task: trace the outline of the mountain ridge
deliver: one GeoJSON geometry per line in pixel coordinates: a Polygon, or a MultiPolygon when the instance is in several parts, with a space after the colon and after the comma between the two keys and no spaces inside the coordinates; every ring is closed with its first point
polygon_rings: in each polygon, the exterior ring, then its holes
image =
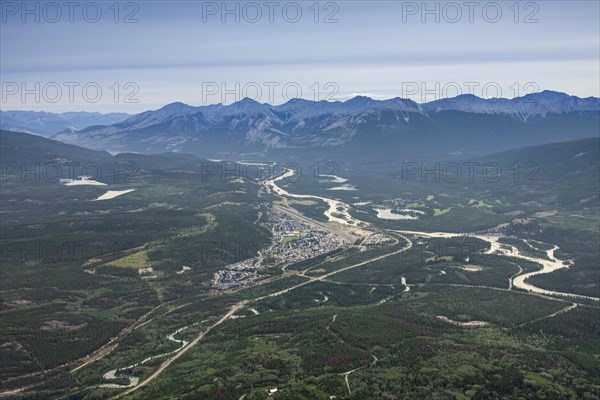
{"type": "Polygon", "coordinates": [[[267,154],[312,151],[337,155],[341,153],[358,154],[365,151],[396,153],[413,148],[423,148],[435,153],[467,152],[483,152],[600,135],[600,99],[593,97],[584,99],[559,92],[545,91],[511,99],[483,99],[469,94],[420,104],[408,99],[397,98],[377,100],[364,96],[357,96],[344,102],[338,101],[292,99],[280,105],[273,105],[246,98],[229,105],[217,104],[201,106],[191,106],[180,102],[170,103],[157,110],[146,111],[111,125],[93,126],[82,129],[66,129],[53,136],[54,139],[91,148],[118,152],[129,151],[147,153],[167,151],[188,152],[202,156],[236,156],[240,154],[252,154],[260,157],[267,154]]]}

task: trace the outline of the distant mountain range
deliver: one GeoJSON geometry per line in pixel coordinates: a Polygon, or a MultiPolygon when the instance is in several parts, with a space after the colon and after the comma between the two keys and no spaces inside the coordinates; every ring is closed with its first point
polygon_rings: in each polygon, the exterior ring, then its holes
{"type": "Polygon", "coordinates": [[[180,103],[172,103],[158,110],[140,113],[120,122],[103,126],[93,126],[82,129],[67,128],[53,137],[58,140],[100,150],[152,153],[168,151],[185,152],[208,157],[233,158],[237,157],[294,156],[352,157],[369,156],[408,156],[417,152],[421,154],[477,154],[531,145],[600,136],[600,99],[593,97],[584,99],[557,92],[545,91],[513,99],[484,99],[471,95],[463,95],[422,104],[406,99],[397,98],[381,101],[359,96],[344,102],[314,101],[294,99],[277,106],[257,102],[247,98],[230,105],[221,104],[195,107],[180,103]]]}
{"type": "Polygon", "coordinates": [[[50,136],[66,129],[78,130],[95,125],[108,125],[123,121],[133,115],[122,113],[111,113],[103,114],[96,112],[72,112],[58,113],[27,111],[0,111],[0,128],[8,130],[37,134],[43,136],[50,136]]]}

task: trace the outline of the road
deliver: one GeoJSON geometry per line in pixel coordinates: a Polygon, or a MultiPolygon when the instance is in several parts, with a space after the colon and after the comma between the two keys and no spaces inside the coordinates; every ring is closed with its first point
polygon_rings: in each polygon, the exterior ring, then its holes
{"type": "MultiPolygon", "coordinates": [[[[164,361],[154,373],[135,386],[121,393],[117,397],[128,395],[149,384],[161,375],[170,365],[195,346],[211,331],[229,319],[237,312],[252,303],[286,294],[294,290],[311,284],[315,282],[321,282],[334,275],[375,262],[408,250],[413,247],[413,243],[406,235],[443,238],[462,236],[466,234],[443,232],[427,232],[392,230],[406,241],[406,245],[397,250],[371,258],[367,260],[317,276],[311,277],[306,281],[278,291],[273,293],[242,301],[231,306],[227,313],[216,322],[203,331],[191,342],[164,361]]],[[[468,235],[490,242],[490,249],[488,253],[496,253],[536,262],[542,265],[542,270],[532,273],[522,274],[522,270],[510,279],[510,289],[514,286],[539,295],[551,295],[580,297],[590,299],[590,297],[573,294],[550,291],[536,287],[525,282],[527,278],[538,274],[551,272],[565,267],[562,262],[554,257],[554,252],[558,247],[547,251],[548,260],[524,255],[514,246],[506,245],[509,249],[504,248],[505,244],[500,244],[497,236],[470,234],[468,235]]],[[[330,222],[338,223],[348,230],[362,229],[368,225],[363,222],[352,217],[348,212],[349,206],[337,200],[330,199],[319,196],[292,194],[279,187],[276,182],[280,180],[293,175],[293,171],[289,171],[273,179],[262,182],[267,191],[272,191],[283,198],[285,206],[277,206],[281,210],[285,210],[288,214],[320,227],[325,227],[322,223],[300,214],[289,206],[286,198],[319,199],[329,205],[329,209],[325,213],[330,222]]],[[[543,318],[548,318],[569,311],[578,305],[574,304],[543,318]]],[[[351,394],[348,377],[354,370],[343,373],[349,394],[351,394]]],[[[328,226],[328,230],[332,229],[328,226]]]]}
{"type": "Polygon", "coordinates": [[[407,245],[400,249],[395,251],[366,260],[334,271],[321,275],[313,277],[306,277],[310,279],[309,280],[277,292],[262,296],[250,301],[259,301],[268,298],[276,297],[289,292],[298,288],[312,283],[326,280],[329,277],[339,273],[343,272],[377,261],[400,253],[409,250],[413,245],[412,241],[407,238],[403,236],[403,238],[407,241],[407,245]]]}
{"type": "MultiPolygon", "coordinates": [[[[237,312],[250,304],[269,298],[277,297],[296,289],[310,284],[316,282],[320,282],[336,274],[366,265],[373,262],[395,255],[408,250],[414,245],[406,236],[399,234],[406,241],[406,245],[399,249],[386,254],[380,255],[322,275],[314,277],[307,277],[309,280],[282,290],[252,299],[245,300],[232,306],[226,314],[222,316],[219,320],[202,332],[191,342],[164,361],[158,369],[154,373],[144,380],[127,390],[115,397],[121,397],[132,393],[149,384],[161,375],[170,365],[195,346],[212,330],[232,317],[237,312]]],[[[285,175],[274,180],[268,181],[265,184],[275,191],[278,187],[274,182],[279,179],[283,179],[285,175]]],[[[305,216],[301,216],[303,220],[322,227],[322,224],[305,216]]],[[[288,208],[288,214],[298,217],[297,212],[288,208]]],[[[353,226],[356,224],[350,224],[346,223],[345,225],[353,226]]],[[[280,190],[279,193],[287,192],[280,190]]],[[[396,239],[396,244],[400,242],[396,239]]]]}
{"type": "Polygon", "coordinates": [[[71,370],[72,373],[75,372],[100,359],[111,353],[118,345],[118,341],[128,334],[151,321],[152,320],[147,318],[153,313],[160,308],[164,306],[164,303],[157,306],[139,318],[135,323],[121,331],[117,337],[113,338],[106,344],[100,348],[90,355],[83,359],[84,362],[82,364],[71,370]]]}
{"type": "Polygon", "coordinates": [[[191,342],[177,353],[163,362],[159,368],[151,375],[136,386],[122,393],[118,397],[125,396],[149,384],[164,372],[165,369],[196,345],[199,342],[212,330],[223,323],[238,311],[244,307],[247,302],[246,301],[242,301],[231,306],[228,312],[223,317],[203,331],[191,342]]]}
{"type": "Polygon", "coordinates": [[[383,259],[408,250],[413,246],[412,242],[406,237],[407,245],[398,250],[382,255],[315,277],[312,277],[307,281],[273,293],[237,303],[230,308],[228,312],[215,323],[199,334],[193,341],[162,363],[160,367],[151,375],[146,379],[140,383],[117,396],[118,397],[124,396],[133,392],[147,385],[161,375],[171,364],[196,345],[212,330],[226,321],[230,318],[237,312],[252,303],[269,298],[277,297],[303,286],[322,281],[333,275],[383,259]]]}

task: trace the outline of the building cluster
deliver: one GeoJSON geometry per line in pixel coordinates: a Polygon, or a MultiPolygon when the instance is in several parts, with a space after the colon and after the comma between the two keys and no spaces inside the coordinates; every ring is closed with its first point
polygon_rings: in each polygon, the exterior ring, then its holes
{"type": "Polygon", "coordinates": [[[394,242],[394,239],[391,237],[380,233],[376,233],[366,237],[362,242],[361,245],[367,247],[371,247],[386,246],[394,242]]]}
{"type": "Polygon", "coordinates": [[[290,264],[316,257],[320,255],[328,253],[348,243],[339,237],[327,231],[300,221],[287,214],[279,213],[270,213],[269,220],[272,224],[272,229],[274,245],[269,249],[271,257],[277,262],[290,264]]]}
{"type": "Polygon", "coordinates": [[[243,284],[248,284],[264,278],[264,275],[260,275],[253,271],[232,269],[223,269],[218,271],[214,274],[212,283],[214,288],[220,290],[225,290],[237,287],[243,284]]]}
{"type": "Polygon", "coordinates": [[[214,288],[218,290],[225,290],[251,283],[267,277],[258,273],[261,269],[278,264],[291,264],[313,258],[333,251],[350,243],[336,235],[318,227],[301,221],[287,214],[278,212],[268,212],[268,222],[261,224],[272,231],[272,238],[271,245],[260,252],[258,256],[227,266],[214,274],[212,282],[214,288]],[[264,260],[269,260],[266,266],[264,260]]]}

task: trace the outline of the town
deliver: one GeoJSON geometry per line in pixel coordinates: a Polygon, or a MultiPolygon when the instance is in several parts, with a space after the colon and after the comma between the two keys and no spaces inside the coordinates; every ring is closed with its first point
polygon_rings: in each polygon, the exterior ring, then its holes
{"type": "Polygon", "coordinates": [[[257,273],[265,268],[278,265],[285,266],[326,254],[350,244],[347,240],[343,239],[332,233],[316,226],[302,222],[283,212],[269,211],[267,214],[268,222],[261,224],[272,231],[271,244],[267,249],[261,250],[257,256],[227,266],[214,274],[212,282],[214,289],[225,290],[249,284],[264,278],[268,275],[257,273]]]}

